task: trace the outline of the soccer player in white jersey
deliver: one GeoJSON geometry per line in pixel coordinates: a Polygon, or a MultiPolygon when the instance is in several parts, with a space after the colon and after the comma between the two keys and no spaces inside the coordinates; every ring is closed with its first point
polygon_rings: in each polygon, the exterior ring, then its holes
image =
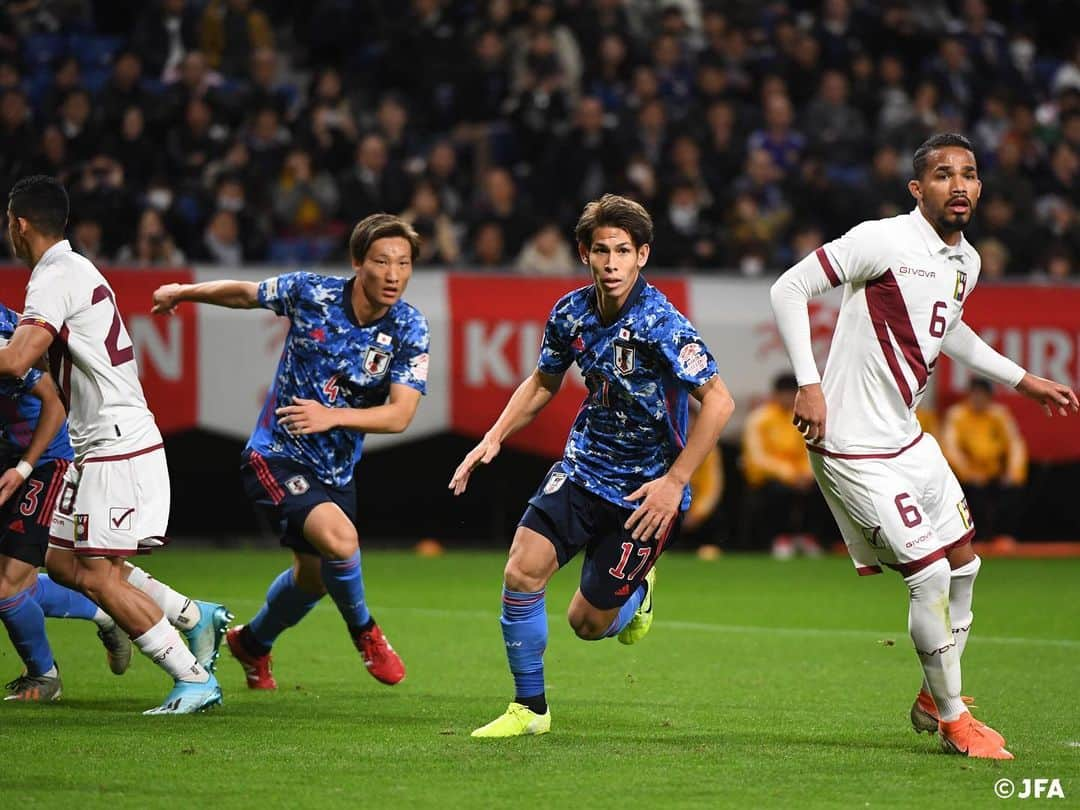
{"type": "Polygon", "coordinates": [[[933,436],[922,433],[914,414],[940,353],[1041,403],[1048,414],[1080,410],[1075,393],[1067,386],[1033,375],[989,347],[961,320],[964,306],[977,281],[981,259],[961,234],[978,202],[981,187],[972,145],[960,134],[936,134],[915,152],[909,189],[918,204],[910,214],[863,223],[799,261],[775,282],[770,293],[775,317],[799,384],[793,420],[806,437],[814,474],[839,527],[859,575],[881,573],[881,564],[900,571],[910,591],[909,630],[925,676],[910,716],[916,731],[940,732],[944,750],[980,758],[1012,759],[1000,734],[972,717],[961,694],[961,658],[971,624],[973,584],[981,562],[972,549],[973,524],[961,489],[933,436]],[[844,295],[823,380],[812,355],[807,300],[843,284],[844,295]]]}
{"type": "Polygon", "coordinates": [[[7,346],[0,348],[0,376],[22,376],[46,351],[68,411],[69,431],[77,462],[69,466],[56,499],[46,565],[52,577],[84,593],[117,621],[139,649],[174,677],[175,686],[162,705],[146,713],[175,714],[197,712],[221,702],[221,691],[212,670],[230,615],[223,605],[190,600],[125,561],[126,557],[164,544],[170,504],[170,487],[162,439],[139,382],[132,344],[117,309],[112,288],[92,263],[76,253],[62,237],[68,214],[68,197],[62,185],[54,178],[38,175],[19,180],[9,192],[8,233],[16,256],[32,268],[22,317],[7,346]],[[178,628],[184,632],[191,650],[180,639],[178,628]]]}

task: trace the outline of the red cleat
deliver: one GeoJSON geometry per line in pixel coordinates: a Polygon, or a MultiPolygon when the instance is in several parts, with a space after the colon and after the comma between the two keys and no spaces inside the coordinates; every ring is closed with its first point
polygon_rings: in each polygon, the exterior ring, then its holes
{"type": "Polygon", "coordinates": [[[243,625],[229,629],[226,633],[226,642],[232,655],[241,665],[244,670],[247,684],[250,689],[263,690],[273,690],[278,687],[271,671],[272,656],[268,653],[261,656],[252,655],[244,646],[240,638],[240,633],[243,628],[243,625]]]}
{"type": "Polygon", "coordinates": [[[953,753],[975,758],[1002,759],[1014,759],[1013,755],[1004,748],[1004,740],[999,733],[976,720],[969,712],[965,712],[957,720],[950,722],[940,721],[940,732],[943,748],[948,753],[953,753]]]}
{"type": "Polygon", "coordinates": [[[371,628],[354,637],[353,641],[363,660],[366,668],[375,679],[387,685],[394,685],[403,680],[406,674],[404,664],[385,637],[378,625],[373,624],[371,628]]]}

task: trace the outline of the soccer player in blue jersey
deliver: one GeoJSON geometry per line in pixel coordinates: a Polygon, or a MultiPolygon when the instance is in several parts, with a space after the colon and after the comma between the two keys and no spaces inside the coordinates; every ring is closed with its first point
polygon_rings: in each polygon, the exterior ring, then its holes
{"type": "Polygon", "coordinates": [[[547,322],[537,368],[515,391],[496,423],[457,468],[448,487],[462,494],[474,469],[495,459],[505,439],[531,422],[557,393],[570,364],[577,362],[589,390],[568,436],[564,456],[551,470],[530,501],[515,533],[504,574],[501,625],[516,695],[505,713],[472,733],[474,737],[508,737],[549,732],[551,719],[545,696],[543,659],[548,633],[544,588],[554,572],[585,550],[579,586],[568,608],[568,621],[580,639],[595,640],[615,636],[628,645],[639,641],[651,626],[656,561],[670,541],[690,501],[689,478],[715,444],[734,406],[710,353],[691,323],[640,274],[649,257],[653,220],[640,204],[620,196],[608,195],[587,204],[575,228],[580,257],[591,271],[593,283],[567,294],[556,303],[547,322]],[[688,394],[701,403],[699,416],[687,434],[688,394]]]}
{"type": "MultiPolygon", "coordinates": [[[[44,617],[77,618],[95,621],[114,673],[123,674],[131,660],[131,642],[114,621],[85,596],[52,581],[47,575],[37,573],[44,562],[53,510],[66,468],[74,456],[66,428],[64,407],[50,375],[33,367],[23,378],[0,378],[0,470],[5,470],[0,477],[0,618],[26,670],[7,685],[5,700],[47,702],[61,699],[62,682],[46,634],[44,617]]],[[[8,342],[18,323],[18,314],[0,302],[0,344],[8,342]]]]}
{"type": "Polygon", "coordinates": [[[242,477],[248,497],[280,527],[282,543],[294,551],[294,563],[271,583],[264,606],[248,624],[228,631],[227,642],[253,689],[275,689],[270,650],[278,635],[301,620],[329,591],[370,674],[390,686],[404,679],[405,667],[372,617],[366,603],[355,517],[354,472],[366,433],[400,433],[409,426],[427,383],[429,329],[423,314],[402,300],[419,248],[419,237],[411,226],[396,216],[376,213],[359,222],[350,237],[350,253],[355,276],[349,279],[299,272],[273,277],[259,283],[222,280],[191,285],[167,284],[153,293],[154,313],[170,312],[183,300],[237,308],[265,307],[292,321],[275,378],[242,459],[242,477]]]}

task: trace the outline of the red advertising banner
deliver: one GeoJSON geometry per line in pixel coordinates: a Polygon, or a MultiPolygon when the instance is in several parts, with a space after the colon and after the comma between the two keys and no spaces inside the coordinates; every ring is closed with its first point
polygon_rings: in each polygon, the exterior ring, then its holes
{"type": "MultiPolygon", "coordinates": [[[[479,438],[494,422],[517,386],[535,369],[545,324],[554,304],[564,294],[587,283],[587,277],[556,279],[466,274],[451,274],[448,279],[451,321],[451,426],[454,431],[479,438]]],[[[561,457],[569,429],[587,392],[581,379],[573,370],[566,375],[561,392],[530,426],[510,439],[507,445],[552,457],[561,457]]],[[[650,279],[682,312],[687,312],[687,284],[681,279],[650,279]]]]}
{"type": "MultiPolygon", "coordinates": [[[[1077,387],[1080,382],[1080,287],[1042,287],[1022,285],[981,286],[965,306],[964,319],[986,342],[1024,367],[1031,373],[1077,387]]],[[[1073,416],[1048,418],[1038,404],[1012,391],[998,387],[998,396],[1011,410],[1026,441],[1033,459],[1056,462],[1080,459],[1080,418],[1073,416]]],[[[942,355],[936,375],[938,405],[942,410],[965,394],[969,377],[968,370],[942,355]]]]}
{"type": "MultiPolygon", "coordinates": [[[[116,294],[118,308],[132,338],[141,381],[150,407],[162,432],[167,433],[193,428],[197,425],[198,382],[198,353],[196,308],[191,306],[181,307],[176,315],[168,317],[151,316],[150,312],[152,292],[162,284],[172,282],[190,282],[194,278],[191,270],[185,268],[164,270],[128,268],[109,268],[103,271],[116,294]]],[[[18,267],[0,267],[0,301],[18,312],[23,307],[29,271],[18,267]]]]}

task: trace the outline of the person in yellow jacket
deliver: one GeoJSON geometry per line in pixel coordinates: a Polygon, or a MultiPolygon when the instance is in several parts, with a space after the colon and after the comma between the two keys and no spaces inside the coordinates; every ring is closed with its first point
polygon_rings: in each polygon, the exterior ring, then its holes
{"type": "Polygon", "coordinates": [[[970,383],[968,396],[948,409],[945,415],[941,443],[943,452],[963,486],[978,538],[997,538],[1012,539],[1026,484],[1028,460],[1027,447],[1010,412],[1004,405],[994,402],[991,381],[975,377],[970,383]]]}
{"type": "Polygon", "coordinates": [[[774,558],[788,559],[798,550],[811,555],[821,552],[813,530],[818,524],[820,498],[810,466],[804,439],[791,420],[798,384],[793,374],[783,374],[774,379],[771,396],[749,414],[744,427],[742,465],[748,489],[744,515],[749,525],[743,534],[752,547],[760,548],[770,542],[774,558]]]}

